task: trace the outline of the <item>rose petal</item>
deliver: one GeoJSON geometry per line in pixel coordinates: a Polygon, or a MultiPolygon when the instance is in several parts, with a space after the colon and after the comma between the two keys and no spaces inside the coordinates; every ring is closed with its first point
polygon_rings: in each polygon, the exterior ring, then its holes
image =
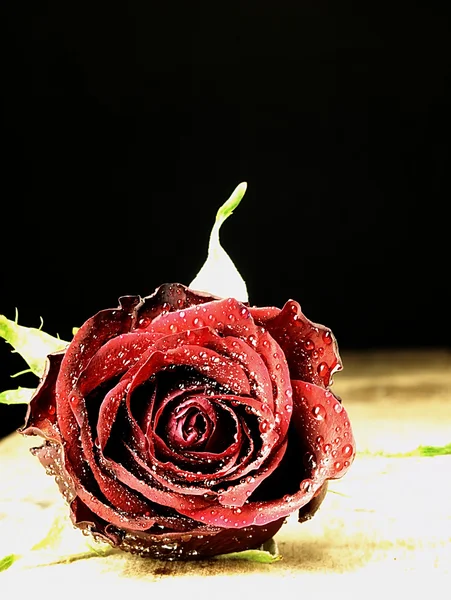
{"type": "Polygon", "coordinates": [[[153,321],[146,330],[157,333],[172,334],[195,330],[207,326],[222,334],[245,338],[256,333],[256,327],[246,306],[242,303],[232,298],[219,300],[192,307],[182,311],[163,313],[153,321]]]}
{"type": "Polygon", "coordinates": [[[132,329],[144,329],[158,316],[167,312],[181,310],[196,305],[217,300],[214,296],[191,290],[182,284],[172,283],[167,283],[158,287],[152,295],[145,297],[137,307],[132,329]]]}
{"type": "Polygon", "coordinates": [[[104,503],[86,489],[78,478],[72,471],[69,462],[64,458],[64,454],[61,444],[47,442],[39,448],[35,448],[33,452],[38,458],[47,471],[53,473],[61,491],[68,501],[71,502],[78,496],[85,505],[95,514],[106,522],[133,530],[145,530],[150,528],[156,520],[149,516],[145,515],[133,516],[129,515],[125,516],[104,503]],[[68,465],[68,469],[63,465],[68,465]]]}
{"type": "Polygon", "coordinates": [[[336,341],[331,331],[323,326],[312,322],[304,316],[298,303],[290,300],[275,317],[272,309],[250,309],[251,313],[256,320],[268,330],[271,335],[280,345],[287,359],[292,379],[298,379],[326,387],[331,385],[333,373],[342,369],[342,364],[340,358],[336,341]],[[268,311],[266,316],[264,310],[268,311]]]}
{"type": "Polygon", "coordinates": [[[40,383],[29,404],[24,427],[19,431],[26,435],[39,435],[50,441],[62,442],[57,423],[55,391],[56,382],[64,354],[64,352],[49,355],[46,364],[45,371],[41,379],[40,383]]]}
{"type": "Polygon", "coordinates": [[[136,362],[140,360],[144,352],[148,351],[152,347],[156,341],[162,337],[162,334],[148,333],[134,333],[122,334],[106,342],[91,359],[79,377],[77,384],[81,392],[84,396],[88,395],[92,390],[101,385],[108,380],[122,374],[130,369],[136,362]]]}
{"type": "Polygon", "coordinates": [[[81,373],[92,358],[107,341],[129,330],[134,310],[139,301],[139,297],[131,296],[121,298],[119,307],[115,309],[109,309],[101,311],[87,321],[79,330],[65,352],[56,384],[56,395],[58,427],[71,452],[71,457],[79,461],[76,457],[77,451],[71,449],[79,447],[78,438],[78,430],[69,400],[72,389],[81,373]]]}
{"type": "Polygon", "coordinates": [[[315,461],[323,471],[318,475],[324,479],[332,479],[341,478],[347,471],[355,456],[355,443],[346,410],[338,400],[331,392],[313,384],[300,381],[292,381],[293,391],[293,423],[299,433],[308,443],[315,456],[315,461]]]}

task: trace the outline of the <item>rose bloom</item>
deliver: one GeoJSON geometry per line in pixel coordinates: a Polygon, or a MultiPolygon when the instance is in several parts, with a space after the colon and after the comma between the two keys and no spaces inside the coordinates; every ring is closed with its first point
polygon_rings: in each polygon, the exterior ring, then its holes
{"type": "Polygon", "coordinates": [[[297,510],[301,522],[311,518],[325,497],[328,479],[340,478],[348,469],[356,453],[349,420],[340,400],[330,391],[331,375],[342,367],[336,343],[331,331],[306,319],[296,301],[288,301],[283,308],[253,308],[232,298],[221,299],[192,290],[180,284],[163,284],[150,297],[124,296],[118,308],[100,311],[83,325],[65,351],[48,356],[47,369],[30,404],[23,434],[43,436],[45,445],[31,450],[55,479],[70,506],[73,525],[120,549],[160,558],[199,558],[258,547],[277,532],[288,515],[297,510]]]}

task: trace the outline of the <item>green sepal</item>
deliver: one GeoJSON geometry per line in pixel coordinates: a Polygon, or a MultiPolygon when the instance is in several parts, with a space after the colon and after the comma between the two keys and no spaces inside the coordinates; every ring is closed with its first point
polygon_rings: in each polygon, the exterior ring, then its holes
{"type": "Polygon", "coordinates": [[[242,560],[260,563],[273,563],[282,559],[282,557],[279,553],[278,547],[273,537],[257,549],[253,549],[214,556],[216,560],[242,560]]]}
{"type": "Polygon", "coordinates": [[[0,404],[6,404],[10,405],[17,404],[29,404],[30,401],[36,389],[26,388],[19,388],[15,390],[8,390],[0,393],[0,404]]]}
{"type": "Polygon", "coordinates": [[[15,554],[10,554],[0,559],[0,572],[5,571],[11,567],[17,560],[21,558],[21,555],[15,554]]]}
{"type": "Polygon", "coordinates": [[[38,329],[21,326],[16,322],[8,319],[4,316],[0,314],[0,337],[4,338],[25,360],[34,374],[41,378],[45,370],[46,358],[50,354],[64,350],[69,343],[54,337],[38,329]]]}
{"type": "Polygon", "coordinates": [[[189,287],[192,289],[209,293],[221,297],[232,297],[243,302],[248,302],[248,295],[246,285],[238,270],[231,259],[220,244],[219,233],[221,226],[239,204],[244,195],[248,185],[244,182],[239,184],[230,197],[219,209],[210,236],[207,259],[203,266],[189,287]]]}

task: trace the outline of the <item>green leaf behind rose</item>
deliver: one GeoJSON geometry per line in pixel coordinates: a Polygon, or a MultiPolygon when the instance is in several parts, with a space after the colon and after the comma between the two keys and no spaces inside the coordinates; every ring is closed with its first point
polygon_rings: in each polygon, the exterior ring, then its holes
{"type": "MultiPolygon", "coordinates": [[[[30,371],[40,378],[44,374],[47,357],[50,354],[64,350],[67,346],[68,342],[52,336],[44,332],[40,329],[21,326],[15,321],[10,320],[0,314],[0,336],[14,348],[14,351],[21,355],[29,366],[29,368],[13,376],[17,376],[30,371]]],[[[0,403],[7,404],[28,404],[34,392],[33,389],[20,387],[15,390],[8,390],[0,393],[0,403]]]]}
{"type": "Polygon", "coordinates": [[[239,204],[244,195],[248,185],[244,182],[239,184],[230,197],[220,208],[217,213],[214,225],[210,235],[208,254],[206,261],[196,277],[191,283],[189,287],[195,290],[206,292],[221,297],[233,297],[238,300],[244,302],[248,302],[248,295],[246,285],[243,279],[231,259],[220,244],[219,233],[221,226],[239,204]]]}
{"type": "Polygon", "coordinates": [[[38,329],[21,326],[16,322],[8,319],[4,316],[0,314],[0,337],[4,338],[24,359],[29,366],[31,371],[39,377],[43,375],[45,368],[46,359],[49,354],[63,350],[67,347],[68,342],[56,338],[38,329]]]}
{"type": "Polygon", "coordinates": [[[282,557],[279,553],[278,546],[273,538],[263,544],[260,548],[247,550],[244,551],[218,555],[213,558],[219,560],[242,560],[261,563],[273,563],[279,561],[282,557]]]}
{"type": "Polygon", "coordinates": [[[15,390],[8,390],[0,393],[0,404],[27,404],[30,402],[31,398],[35,391],[35,389],[27,388],[19,388],[15,390]]]}

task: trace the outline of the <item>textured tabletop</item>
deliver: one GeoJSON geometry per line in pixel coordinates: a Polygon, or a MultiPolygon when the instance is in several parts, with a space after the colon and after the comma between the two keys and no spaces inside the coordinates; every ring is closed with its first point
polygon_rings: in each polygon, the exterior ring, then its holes
{"type": "Polygon", "coordinates": [[[451,355],[443,351],[424,352],[344,354],[345,370],[335,376],[334,391],[341,396],[351,418],[359,452],[350,471],[344,479],[330,482],[330,491],[316,517],[300,526],[291,517],[276,537],[283,560],[272,564],[259,564],[242,561],[162,562],[119,553],[102,556],[87,553],[86,538],[68,524],[60,542],[54,548],[27,553],[28,549],[45,536],[57,513],[66,511],[52,480],[27,450],[37,442],[15,434],[0,442],[0,557],[14,553],[24,555],[11,568],[0,573],[0,596],[2,600],[24,593],[31,598],[72,598],[84,593],[114,598],[133,593],[148,594],[149,598],[161,593],[187,598],[218,597],[269,597],[293,590],[299,598],[315,592],[315,598],[378,598],[382,590],[410,593],[414,599],[437,593],[446,598],[451,586],[451,453],[431,457],[411,452],[420,446],[445,447],[451,443],[451,355]]]}

